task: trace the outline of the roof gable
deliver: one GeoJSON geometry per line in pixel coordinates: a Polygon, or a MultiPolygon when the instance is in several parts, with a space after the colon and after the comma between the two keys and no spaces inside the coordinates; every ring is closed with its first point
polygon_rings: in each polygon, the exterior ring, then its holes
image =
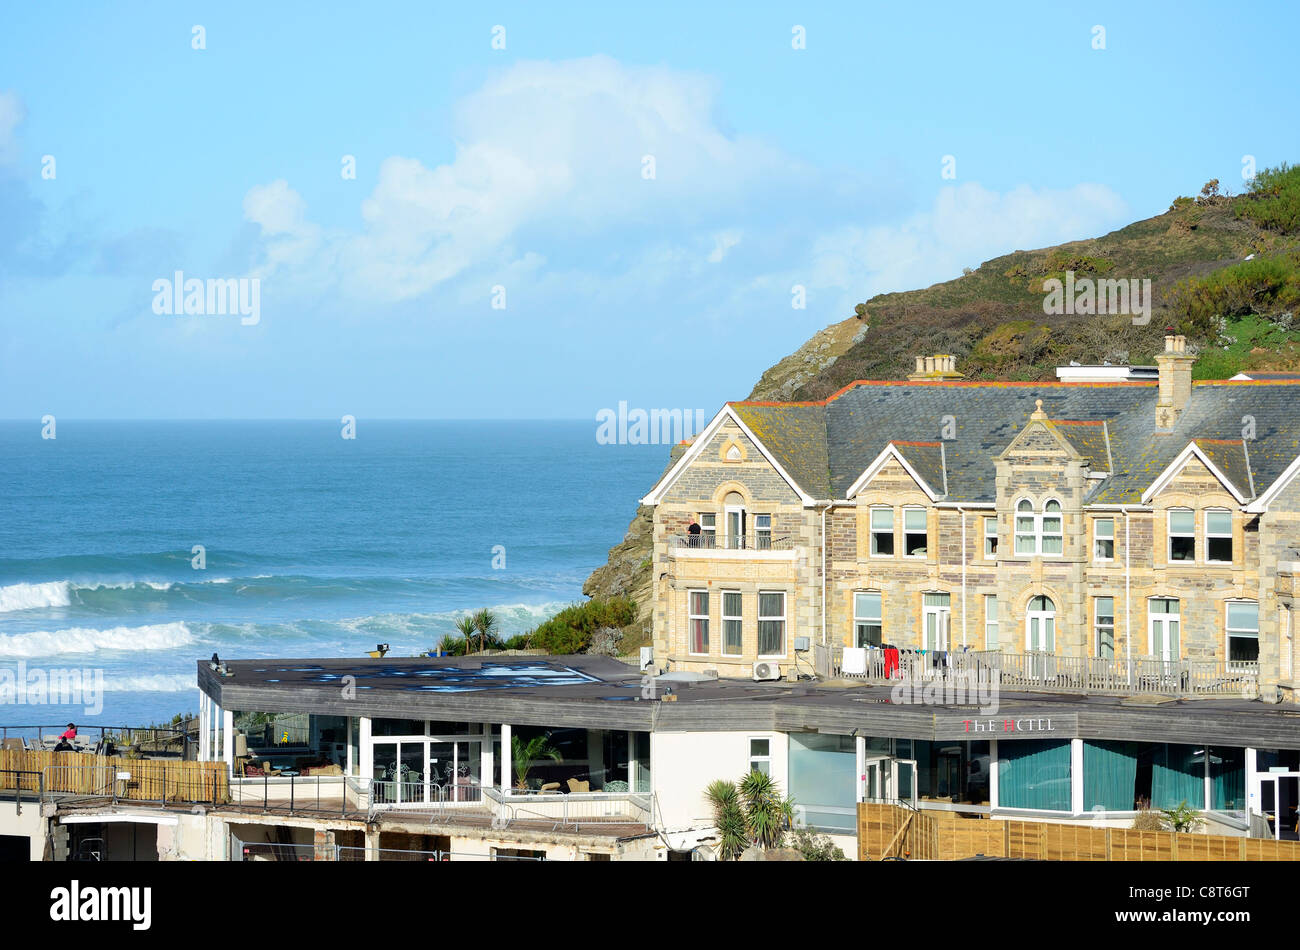
{"type": "Polygon", "coordinates": [[[897,462],[923,492],[933,501],[938,501],[947,494],[947,481],[943,442],[890,441],[846,492],[846,498],[852,498],[865,489],[892,461],[897,462]]]}

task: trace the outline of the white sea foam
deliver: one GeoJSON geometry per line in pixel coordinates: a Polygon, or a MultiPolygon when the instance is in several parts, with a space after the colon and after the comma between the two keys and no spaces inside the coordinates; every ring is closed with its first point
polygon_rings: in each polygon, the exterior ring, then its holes
{"type": "Polygon", "coordinates": [[[67,580],[39,583],[19,583],[0,587],[0,613],[39,608],[69,606],[71,602],[71,585],[67,580]]]}
{"type": "Polygon", "coordinates": [[[103,688],[104,692],[181,692],[195,689],[197,680],[195,674],[165,674],[134,676],[121,676],[110,674],[104,679],[103,688]]]}
{"type": "Polygon", "coordinates": [[[116,651],[135,652],[165,650],[192,644],[196,639],[183,621],[130,627],[122,626],[104,629],[74,627],[55,631],[38,631],[0,637],[0,658],[29,658],[116,651]]]}

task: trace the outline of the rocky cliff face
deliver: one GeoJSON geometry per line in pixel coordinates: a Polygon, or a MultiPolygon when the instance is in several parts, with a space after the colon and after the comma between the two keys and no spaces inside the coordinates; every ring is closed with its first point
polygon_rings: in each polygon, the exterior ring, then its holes
{"type": "Polygon", "coordinates": [[[606,564],[593,572],[584,584],[583,593],[592,598],[605,599],[617,596],[629,596],[637,605],[638,625],[649,622],[652,606],[652,548],[653,542],[652,508],[640,505],[622,541],[610,550],[606,564]]]}

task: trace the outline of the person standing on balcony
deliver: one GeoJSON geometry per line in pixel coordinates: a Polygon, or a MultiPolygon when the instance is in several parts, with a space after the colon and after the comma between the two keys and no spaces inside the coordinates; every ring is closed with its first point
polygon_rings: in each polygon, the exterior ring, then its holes
{"type": "Polygon", "coordinates": [[[699,547],[701,539],[701,527],[698,522],[693,518],[688,528],[688,533],[689,537],[688,542],[688,547],[699,547]]]}

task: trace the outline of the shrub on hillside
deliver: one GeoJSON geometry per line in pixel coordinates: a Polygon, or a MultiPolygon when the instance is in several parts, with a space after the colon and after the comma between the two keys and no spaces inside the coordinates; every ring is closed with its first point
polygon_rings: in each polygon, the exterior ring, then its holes
{"type": "Polygon", "coordinates": [[[1168,303],[1170,312],[1179,322],[1184,331],[1201,336],[1214,336],[1216,318],[1279,313],[1300,306],[1300,253],[1241,262],[1200,277],[1181,281],[1170,293],[1168,303]]]}
{"type": "Polygon", "coordinates": [[[633,623],[636,617],[635,603],[625,596],[604,600],[592,600],[565,608],[551,618],[541,624],[527,635],[531,646],[555,654],[570,654],[586,652],[590,646],[594,635],[603,628],[621,628],[633,623]]]}
{"type": "Polygon", "coordinates": [[[1234,210],[1237,215],[1248,219],[1260,227],[1286,234],[1300,233],[1300,166],[1294,166],[1284,163],[1276,168],[1264,169],[1252,180],[1249,191],[1235,202],[1234,210]]]}

